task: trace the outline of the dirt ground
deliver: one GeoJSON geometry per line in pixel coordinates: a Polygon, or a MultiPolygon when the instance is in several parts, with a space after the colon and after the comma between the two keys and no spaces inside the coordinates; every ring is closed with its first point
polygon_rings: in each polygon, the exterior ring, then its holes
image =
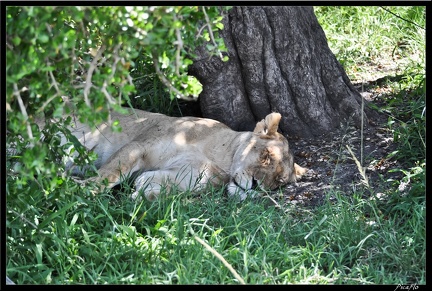
{"type": "MultiPolygon", "coordinates": [[[[349,124],[341,125],[339,131],[335,133],[333,137],[323,136],[318,139],[309,140],[305,139],[289,140],[290,146],[294,153],[296,163],[309,169],[305,176],[296,183],[285,187],[283,197],[276,197],[274,201],[282,205],[291,204],[297,204],[311,207],[322,204],[326,198],[333,199],[336,191],[340,191],[344,195],[349,195],[356,191],[369,187],[372,191],[362,191],[366,193],[379,193],[384,190],[385,185],[384,181],[391,178],[398,180],[403,176],[398,172],[388,172],[392,169],[399,168],[398,162],[388,158],[389,154],[395,150],[395,145],[393,141],[393,134],[386,126],[387,116],[383,114],[370,119],[364,129],[362,138],[361,130],[356,128],[349,124]],[[358,162],[365,168],[366,181],[361,173],[358,162]],[[363,155],[361,155],[362,141],[363,139],[363,155]]],[[[365,86],[362,94],[366,100],[376,104],[384,102],[385,94],[382,88],[374,86],[365,86]]],[[[362,87],[360,83],[357,88],[361,93],[362,87]]],[[[372,81],[368,84],[377,84],[372,81]]]]}

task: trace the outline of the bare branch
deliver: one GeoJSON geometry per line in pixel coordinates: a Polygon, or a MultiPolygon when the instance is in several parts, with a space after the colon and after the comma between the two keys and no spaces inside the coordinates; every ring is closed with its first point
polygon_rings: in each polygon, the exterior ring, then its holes
{"type": "Polygon", "coordinates": [[[200,36],[204,28],[207,27],[207,24],[206,24],[202,26],[198,31],[197,35],[195,39],[198,39],[200,36]]]}
{"type": "MultiPolygon", "coordinates": [[[[216,48],[217,46],[216,41],[215,41],[211,26],[210,21],[207,14],[204,6],[203,5],[202,9],[205,16],[205,18],[207,25],[209,33],[211,40],[213,43],[216,48]]],[[[219,50],[219,56],[222,60],[223,58],[222,53],[219,50]]]]}
{"type": "Polygon", "coordinates": [[[53,100],[60,95],[57,93],[55,94],[47,100],[44,103],[37,111],[37,113],[43,112],[46,106],[53,100]]]}
{"type": "MultiPolygon", "coordinates": [[[[43,112],[45,108],[50,102],[56,98],[56,97],[61,96],[61,91],[59,88],[58,83],[57,83],[53,74],[52,71],[48,71],[48,73],[52,81],[52,85],[56,90],[56,94],[55,94],[46,101],[44,103],[37,111],[37,113],[43,112]]],[[[51,65],[50,62],[47,61],[47,65],[48,67],[51,65]]]]}
{"type": "MultiPolygon", "coordinates": [[[[183,42],[181,38],[181,34],[179,28],[177,27],[175,28],[177,40],[176,43],[177,44],[176,59],[175,72],[177,76],[180,76],[179,69],[181,64],[180,63],[180,53],[183,46],[183,42]]],[[[176,20],[177,22],[177,18],[175,12],[173,17],[175,22],[176,20]]]]}
{"type": "Polygon", "coordinates": [[[9,49],[13,51],[14,47],[6,41],[6,44],[9,49]]]}
{"type": "Polygon", "coordinates": [[[281,205],[275,200],[274,200],[267,192],[265,197],[269,198],[274,205],[275,205],[275,209],[276,208],[282,209],[281,205]]]}
{"type": "MultiPolygon", "coordinates": [[[[33,228],[37,230],[38,228],[38,227],[24,216],[24,214],[21,214],[12,209],[9,209],[8,211],[13,213],[19,217],[23,222],[27,223],[33,227],[33,228]]],[[[38,231],[42,233],[40,230],[38,231]]]]}
{"type": "Polygon", "coordinates": [[[107,99],[110,104],[115,104],[115,101],[109,93],[106,88],[107,88],[108,84],[107,80],[111,80],[113,78],[116,71],[116,68],[118,63],[121,59],[118,55],[118,51],[122,44],[122,42],[115,47],[113,51],[114,61],[111,67],[111,73],[108,78],[105,79],[101,89],[102,93],[103,92],[107,99]]]}
{"type": "Polygon", "coordinates": [[[77,60],[77,58],[75,52],[75,47],[72,47],[71,62],[71,67],[70,80],[72,81],[73,78],[75,74],[74,73],[74,65],[77,60]]]}
{"type": "Polygon", "coordinates": [[[102,86],[101,91],[103,93],[110,104],[115,104],[115,100],[112,97],[107,90],[105,84],[107,83],[105,82],[104,81],[104,86],[102,86]]]}
{"type": "Polygon", "coordinates": [[[96,56],[95,56],[90,64],[90,68],[88,70],[86,78],[86,83],[85,85],[83,95],[84,93],[84,99],[87,106],[91,107],[90,100],[89,102],[88,95],[92,86],[92,84],[91,82],[93,73],[97,66],[98,61],[101,57],[105,49],[105,47],[106,46],[102,45],[97,52],[96,56]]]}
{"type": "Polygon", "coordinates": [[[157,56],[153,53],[152,52],[152,57],[154,64],[156,72],[163,84],[168,87],[168,89],[178,95],[177,96],[177,97],[183,99],[188,100],[192,100],[194,99],[187,96],[182,93],[171,84],[171,83],[166,77],[160,70],[158,61],[157,56]]]}
{"type": "MultiPolygon", "coordinates": [[[[53,85],[57,92],[57,94],[61,95],[61,92],[55,79],[52,73],[52,71],[49,71],[49,74],[52,81],[52,85],[53,85]]],[[[46,64],[49,66],[50,64],[51,63],[46,64]]]]}
{"type": "Polygon", "coordinates": [[[200,243],[223,263],[234,276],[240,283],[241,284],[245,285],[245,282],[235,270],[223,257],[223,256],[218,253],[218,252],[205,242],[203,240],[196,236],[194,236],[195,240],[196,240],[200,243]]]}
{"type": "Polygon", "coordinates": [[[20,91],[19,91],[16,83],[14,83],[13,86],[14,91],[13,94],[17,99],[21,112],[23,115],[26,121],[27,132],[30,140],[30,147],[33,147],[33,136],[30,124],[28,121],[28,117],[29,118],[24,104],[20,95],[20,91]]]}

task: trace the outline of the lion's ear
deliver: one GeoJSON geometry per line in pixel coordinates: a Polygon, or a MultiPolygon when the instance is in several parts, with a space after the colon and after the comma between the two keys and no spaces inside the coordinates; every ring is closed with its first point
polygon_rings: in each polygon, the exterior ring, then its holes
{"type": "Polygon", "coordinates": [[[264,135],[265,135],[267,130],[266,129],[265,122],[266,121],[262,120],[261,121],[257,123],[255,128],[253,132],[257,134],[264,135]]]}
{"type": "Polygon", "coordinates": [[[271,137],[275,136],[278,129],[278,126],[281,118],[281,114],[277,113],[272,113],[267,115],[264,119],[257,123],[256,128],[255,126],[254,133],[255,133],[263,135],[268,135],[266,136],[271,137]]]}

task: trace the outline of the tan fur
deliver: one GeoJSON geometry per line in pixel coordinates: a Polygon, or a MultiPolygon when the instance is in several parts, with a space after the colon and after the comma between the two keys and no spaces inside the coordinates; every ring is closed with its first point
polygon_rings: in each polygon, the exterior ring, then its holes
{"type": "Polygon", "coordinates": [[[253,191],[254,181],[263,189],[275,189],[289,182],[294,182],[307,171],[293,162],[293,156],[289,148],[287,139],[277,132],[279,122],[282,116],[278,113],[271,113],[263,120],[257,123],[254,132],[236,132],[220,122],[209,119],[190,117],[177,118],[134,109],[127,116],[112,112],[112,120],[119,120],[123,131],[119,133],[113,133],[108,124],[102,124],[93,133],[86,125],[76,122],[71,129],[73,133],[83,145],[97,153],[99,159],[95,162],[99,175],[97,181],[108,180],[108,187],[112,187],[120,182],[122,177],[134,172],[138,173],[135,183],[136,191],[133,195],[134,199],[142,191],[147,199],[152,200],[158,197],[163,186],[176,184],[181,190],[197,190],[209,183],[216,185],[227,184],[229,195],[238,195],[242,200],[253,191]]]}

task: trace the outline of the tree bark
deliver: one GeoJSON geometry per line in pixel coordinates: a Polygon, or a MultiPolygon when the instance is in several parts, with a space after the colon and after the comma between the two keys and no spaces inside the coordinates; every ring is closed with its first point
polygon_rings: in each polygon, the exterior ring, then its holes
{"type": "Polygon", "coordinates": [[[209,57],[204,47],[197,48],[195,62],[190,68],[190,74],[196,76],[203,86],[203,90],[199,97],[200,106],[203,116],[218,120],[237,130],[253,130],[256,122],[262,119],[270,112],[278,112],[283,115],[279,129],[288,136],[311,137],[333,132],[343,120],[351,118],[355,125],[360,125],[361,115],[361,96],[353,86],[342,67],[329,48],[325,34],[318,22],[312,7],[233,7],[223,19],[224,29],[220,33],[228,50],[229,61],[223,62],[218,56],[209,57]]]}

